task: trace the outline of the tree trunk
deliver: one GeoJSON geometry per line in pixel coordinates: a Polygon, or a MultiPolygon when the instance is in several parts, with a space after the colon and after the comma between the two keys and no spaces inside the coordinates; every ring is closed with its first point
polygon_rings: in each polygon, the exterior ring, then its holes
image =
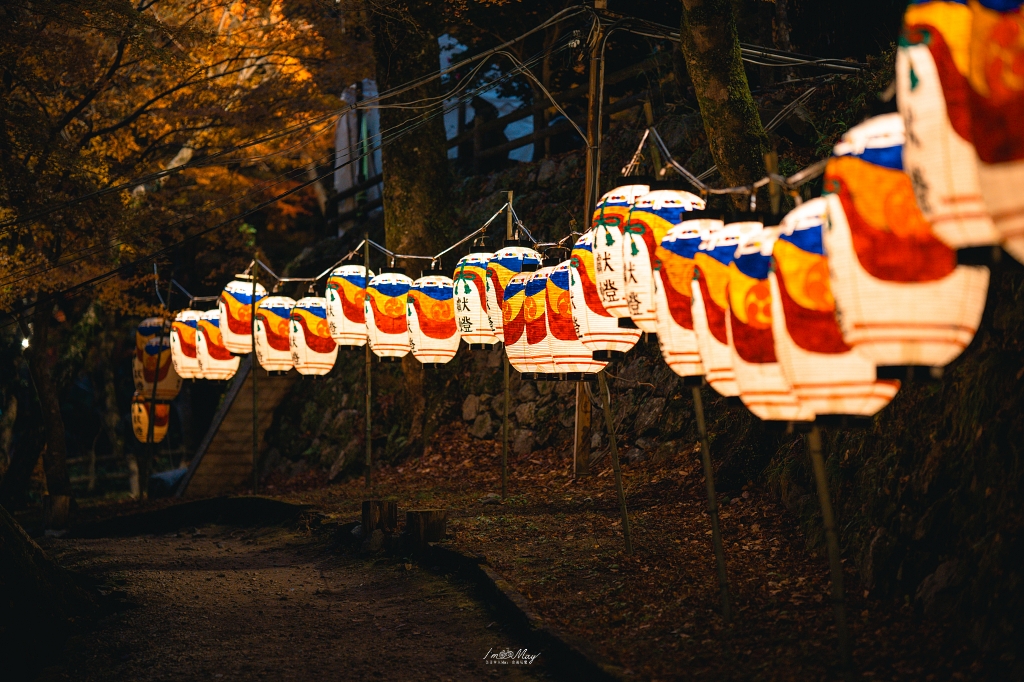
{"type": "Polygon", "coordinates": [[[712,155],[727,186],[747,185],[764,176],[763,156],[769,149],[769,142],[750,92],[742,61],[735,19],[729,0],[682,0],[681,47],[697,97],[712,155]]]}
{"type": "Polygon", "coordinates": [[[417,553],[426,550],[428,543],[441,541],[445,538],[447,514],[446,510],[432,509],[425,510],[409,510],[406,515],[405,536],[407,548],[410,552],[417,553]]]}
{"type": "Polygon", "coordinates": [[[362,505],[361,523],[364,535],[368,537],[374,530],[379,529],[386,533],[395,533],[398,529],[398,512],[397,501],[363,500],[362,505]]]}
{"type": "Polygon", "coordinates": [[[65,431],[61,411],[60,400],[53,373],[58,353],[58,341],[52,311],[49,306],[42,306],[33,317],[33,335],[28,357],[31,374],[39,400],[45,433],[46,447],[43,453],[43,461],[48,491],[52,499],[50,508],[58,514],[46,521],[49,528],[66,528],[69,522],[65,512],[70,510],[73,497],[68,470],[65,431]]]}
{"type": "Polygon", "coordinates": [[[38,401],[25,367],[19,363],[17,366],[19,371],[18,394],[18,412],[13,430],[15,435],[10,452],[10,461],[0,486],[0,504],[10,508],[19,508],[25,505],[28,485],[44,444],[43,431],[38,401]]]}

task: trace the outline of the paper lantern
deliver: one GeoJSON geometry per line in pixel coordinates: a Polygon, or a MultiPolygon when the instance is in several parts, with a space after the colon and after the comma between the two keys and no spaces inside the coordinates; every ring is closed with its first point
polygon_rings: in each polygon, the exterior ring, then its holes
{"type": "MultiPolygon", "coordinates": [[[[366,344],[367,332],[364,308],[366,292],[367,269],[361,265],[344,265],[333,270],[327,281],[325,294],[327,301],[328,320],[332,336],[338,345],[344,347],[360,347],[366,344]]],[[[373,277],[374,273],[370,271],[368,276],[373,277]]]]}
{"type": "Polygon", "coordinates": [[[530,270],[536,270],[540,265],[542,259],[539,253],[532,249],[522,246],[506,246],[494,254],[488,262],[486,272],[486,289],[487,313],[496,338],[504,343],[503,328],[503,315],[504,291],[513,276],[523,271],[524,267],[530,270]]]}
{"type": "Polygon", "coordinates": [[[587,374],[599,372],[607,363],[594,360],[592,351],[585,346],[579,339],[573,317],[570,280],[572,276],[571,260],[566,260],[551,269],[545,287],[545,315],[547,323],[547,338],[552,367],[555,372],[570,374],[587,374]]]}
{"type": "Polygon", "coordinates": [[[456,266],[454,276],[454,292],[456,323],[462,339],[472,348],[492,345],[498,342],[487,308],[486,286],[488,262],[495,255],[491,253],[472,253],[461,258],[456,266]]]}
{"type": "Polygon", "coordinates": [[[143,357],[141,361],[136,358],[133,362],[133,377],[136,390],[149,399],[164,402],[173,400],[180,390],[182,380],[175,370],[172,355],[170,338],[166,336],[154,336],[148,340],[143,350],[143,357]],[[154,396],[154,381],[156,385],[154,396]]]}
{"type": "Polygon", "coordinates": [[[551,374],[556,373],[549,340],[546,310],[547,283],[553,267],[549,266],[540,268],[527,279],[523,305],[525,325],[526,346],[524,352],[524,373],[551,374]]]}
{"type": "Polygon", "coordinates": [[[367,296],[364,306],[369,343],[374,354],[382,358],[399,358],[408,354],[411,349],[406,310],[407,297],[412,281],[408,276],[398,273],[382,273],[371,278],[367,290],[367,296]]]}
{"type": "Polygon", "coordinates": [[[624,274],[626,301],[633,321],[643,332],[654,333],[658,331],[656,309],[657,305],[654,273],[657,248],[669,230],[684,220],[687,213],[705,208],[705,201],[691,193],[675,190],[656,190],[637,198],[628,216],[623,245],[624,274]]]}
{"type": "Polygon", "coordinates": [[[592,353],[595,360],[608,361],[632,349],[640,338],[641,330],[618,327],[617,318],[611,316],[602,305],[596,283],[596,271],[593,250],[594,230],[590,230],[578,239],[571,252],[570,292],[573,318],[579,339],[592,353]]]}
{"type": "Polygon", "coordinates": [[[255,348],[256,356],[261,367],[270,372],[287,372],[292,369],[294,364],[290,339],[290,316],[296,302],[292,298],[274,295],[262,299],[257,303],[256,322],[256,337],[255,348]]]}
{"type": "Polygon", "coordinates": [[[412,355],[422,363],[430,365],[440,365],[449,362],[456,354],[460,341],[460,334],[456,324],[453,285],[453,280],[445,276],[429,275],[413,281],[407,295],[407,317],[412,355]]]}
{"type": "Polygon", "coordinates": [[[833,275],[832,286],[845,342],[879,365],[943,366],[956,358],[972,340],[985,306],[989,273],[985,267],[956,266],[956,253],[936,238],[918,208],[910,179],[902,170],[903,121],[897,113],[877,117],[849,130],[836,146],[825,173],[824,188],[827,195],[829,220],[823,241],[833,275]]]}
{"type": "Polygon", "coordinates": [[[198,323],[201,313],[195,310],[183,310],[176,315],[170,331],[170,339],[173,365],[177,374],[183,379],[194,379],[203,378],[197,355],[196,338],[198,323]]]}
{"type": "Polygon", "coordinates": [[[785,421],[809,421],[814,419],[814,413],[801,403],[778,362],[772,331],[772,312],[771,289],[768,281],[773,247],[781,228],[772,227],[741,236],[734,258],[729,265],[730,278],[728,287],[729,313],[726,318],[729,344],[732,355],[734,374],[740,397],[745,407],[762,420],[785,421]]]}
{"type": "MultiPolygon", "coordinates": [[[[623,250],[624,235],[629,213],[636,199],[649,192],[649,184],[623,184],[606,193],[597,205],[592,221],[594,236],[592,247],[595,266],[595,281],[601,304],[613,318],[629,318],[630,314],[626,291],[625,266],[623,250]]],[[[621,178],[619,182],[628,183],[630,178],[621,178]]]]}
{"type": "Polygon", "coordinates": [[[327,302],[325,298],[310,296],[298,300],[290,312],[290,341],[292,361],[296,370],[303,375],[324,375],[330,372],[336,361],[338,350],[337,344],[332,337],[327,319],[327,302]]]}
{"type": "Polygon", "coordinates": [[[219,323],[220,319],[219,309],[213,309],[202,313],[198,322],[197,335],[197,357],[205,380],[227,380],[234,376],[238,368],[240,361],[239,357],[232,355],[224,345],[219,323]]]}
{"type": "Polygon", "coordinates": [[[654,272],[657,332],[659,345],[664,361],[679,376],[702,376],[704,372],[697,335],[694,328],[692,308],[695,265],[694,257],[701,242],[723,226],[722,219],[704,218],[688,220],[684,219],[666,233],[656,250],[656,264],[654,272]]]}
{"type": "MultiPolygon", "coordinates": [[[[251,281],[236,280],[229,283],[222,292],[218,301],[221,330],[225,348],[235,354],[246,354],[252,352],[252,302],[253,286],[251,281]]],[[[268,294],[266,289],[257,283],[256,288],[256,298],[257,302],[268,294]]]]}
{"type": "Polygon", "coordinates": [[[728,289],[730,278],[729,265],[733,260],[741,235],[764,229],[761,223],[733,223],[715,230],[702,241],[694,255],[695,272],[692,287],[691,312],[706,381],[719,394],[726,397],[736,397],[739,393],[733,369],[732,352],[729,347],[726,320],[729,308],[728,289]]]}
{"type": "Polygon", "coordinates": [[[148,443],[150,423],[153,419],[153,443],[157,444],[163,441],[168,431],[170,418],[170,404],[163,402],[153,403],[145,398],[140,392],[136,391],[132,399],[131,412],[133,433],[138,441],[142,443],[148,443]]]}
{"type": "Polygon", "coordinates": [[[906,143],[903,148],[903,165],[913,183],[918,205],[937,237],[953,249],[1000,243],[1000,236],[990,218],[980,187],[977,159],[973,145],[968,98],[970,87],[968,83],[972,13],[966,3],[935,1],[911,3],[907,9],[896,62],[897,102],[907,130],[906,143]]]}
{"type": "Polygon", "coordinates": [[[532,369],[527,370],[527,342],[525,309],[526,293],[526,285],[534,273],[524,272],[513,276],[504,289],[503,308],[503,318],[504,348],[510,364],[512,368],[519,372],[536,371],[532,369]]]}
{"type": "Polygon", "coordinates": [[[799,401],[817,415],[841,415],[872,416],[892,401],[900,385],[898,381],[876,380],[875,364],[848,346],[843,340],[830,285],[828,259],[824,251],[822,234],[827,212],[827,200],[818,198],[805,203],[788,214],[782,221],[780,235],[773,248],[774,270],[769,276],[772,311],[772,331],[777,358],[799,401]]]}
{"type": "Polygon", "coordinates": [[[1019,261],[1024,262],[1024,168],[1024,82],[1021,78],[1021,65],[1024,61],[1024,14],[1022,3],[1009,0],[976,0],[967,4],[973,16],[971,23],[969,90],[968,102],[975,150],[979,159],[979,176],[981,192],[998,231],[1003,239],[1003,247],[1019,261]]]}
{"type": "Polygon", "coordinates": [[[151,317],[143,320],[138,326],[136,330],[135,358],[140,361],[143,359],[145,346],[151,339],[160,336],[164,333],[165,318],[161,317],[151,317]]]}

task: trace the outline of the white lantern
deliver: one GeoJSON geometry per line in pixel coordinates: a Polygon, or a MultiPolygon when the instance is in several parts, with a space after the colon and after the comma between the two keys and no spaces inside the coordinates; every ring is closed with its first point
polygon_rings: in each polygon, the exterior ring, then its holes
{"type": "Polygon", "coordinates": [[[906,142],[903,148],[903,165],[913,182],[918,205],[937,237],[953,249],[998,244],[1000,236],[993,223],[982,195],[970,121],[968,75],[972,9],[958,2],[911,3],[907,8],[896,61],[897,103],[907,130],[906,142]]]}
{"type": "Polygon", "coordinates": [[[135,356],[140,362],[143,358],[146,344],[153,338],[163,335],[164,331],[165,318],[161,317],[151,317],[143,320],[138,326],[136,330],[136,335],[135,356]]]}
{"type": "Polygon", "coordinates": [[[672,227],[684,221],[688,212],[705,209],[705,202],[700,198],[687,192],[675,190],[656,190],[637,198],[629,215],[624,237],[623,250],[625,294],[631,318],[638,328],[647,333],[658,333],[656,291],[654,273],[656,250],[664,237],[672,227]]]}
{"type": "Polygon", "coordinates": [[[526,297],[526,286],[533,273],[524,272],[514,275],[505,287],[503,302],[503,314],[504,348],[510,364],[512,368],[519,372],[536,371],[527,369],[527,345],[525,305],[526,297]]]}
{"type": "MultiPolygon", "coordinates": [[[[234,354],[246,354],[252,352],[252,305],[253,285],[251,281],[236,280],[229,283],[222,292],[218,302],[221,330],[225,347],[234,354]]],[[[255,289],[257,302],[268,294],[266,289],[257,283],[255,289]]]]}
{"type": "Polygon", "coordinates": [[[902,171],[903,123],[898,114],[879,116],[851,129],[844,135],[826,169],[824,187],[827,195],[829,220],[825,235],[825,247],[833,274],[832,285],[845,341],[878,365],[911,365],[942,366],[955,359],[972,340],[984,308],[989,277],[988,268],[956,265],[956,253],[936,238],[917,206],[911,179],[902,171]]]}
{"type": "Polygon", "coordinates": [[[513,245],[504,247],[494,254],[488,262],[486,272],[486,288],[487,314],[497,340],[504,342],[503,329],[503,313],[504,291],[513,276],[525,270],[533,271],[540,267],[541,255],[533,249],[522,246],[513,245]]]}
{"type": "Polygon", "coordinates": [[[876,365],[845,344],[835,313],[835,302],[831,292],[827,257],[824,252],[822,233],[827,210],[827,200],[818,198],[802,204],[782,220],[780,236],[773,246],[774,271],[770,275],[773,338],[779,364],[801,403],[818,415],[872,416],[887,405],[899,389],[899,381],[876,380],[876,365]]]}
{"type": "Polygon", "coordinates": [[[546,299],[548,278],[553,270],[552,265],[538,269],[526,281],[525,296],[523,306],[524,311],[526,344],[524,355],[524,374],[557,374],[551,351],[546,313],[547,303],[546,299]]]}
{"type": "Polygon", "coordinates": [[[592,353],[595,360],[606,362],[621,356],[635,346],[641,335],[641,330],[618,327],[617,318],[611,316],[603,306],[597,289],[595,264],[593,249],[594,230],[590,230],[578,239],[571,252],[570,292],[573,318],[579,339],[592,353]]]}
{"type": "Polygon", "coordinates": [[[730,306],[727,322],[728,340],[732,356],[734,374],[740,397],[745,407],[762,420],[785,421],[812,421],[816,415],[801,402],[778,362],[772,331],[772,311],[771,290],[768,282],[772,250],[781,228],[773,227],[742,236],[732,261],[729,266],[730,276],[728,292],[730,306]]]}
{"type": "Polygon", "coordinates": [[[402,273],[381,273],[372,278],[368,284],[366,300],[364,306],[369,343],[374,354],[381,358],[400,358],[408,354],[411,349],[407,318],[407,295],[412,283],[412,279],[402,273]]]}
{"type": "Polygon", "coordinates": [[[273,295],[260,300],[257,305],[256,322],[256,339],[255,348],[256,356],[261,367],[268,371],[285,373],[292,369],[294,365],[290,340],[290,322],[291,312],[295,305],[295,301],[289,297],[273,295]]]}
{"type": "Polygon", "coordinates": [[[331,335],[329,324],[327,320],[327,302],[325,298],[310,296],[297,301],[291,311],[290,320],[290,343],[294,367],[300,374],[317,376],[329,373],[333,367],[337,357],[338,347],[331,335]]]}
{"type": "MultiPolygon", "coordinates": [[[[333,270],[326,283],[326,292],[328,319],[332,336],[340,347],[359,347],[365,345],[367,336],[364,307],[366,294],[367,270],[363,265],[344,265],[333,270]]],[[[374,273],[370,271],[368,276],[373,277],[374,273]]]]}
{"type": "Polygon", "coordinates": [[[140,362],[137,358],[133,362],[133,374],[135,389],[147,398],[162,402],[172,401],[180,390],[182,380],[175,370],[172,355],[170,338],[166,336],[154,336],[148,340],[143,350],[143,358],[140,362]]]}
{"type": "MultiPolygon", "coordinates": [[[[627,301],[623,242],[629,213],[636,199],[649,192],[649,184],[623,184],[606,193],[598,204],[593,217],[594,236],[592,246],[595,269],[595,281],[600,301],[607,312],[614,318],[630,318],[630,309],[627,301]]],[[[630,178],[622,178],[619,182],[628,183],[630,178]]],[[[632,322],[626,322],[626,326],[632,326],[632,322]]]]}
{"type": "Polygon", "coordinates": [[[182,310],[176,315],[170,331],[170,338],[172,359],[176,373],[183,379],[194,379],[203,378],[197,355],[196,338],[198,323],[201,313],[195,310],[182,310]]]}
{"type": "Polygon", "coordinates": [[[133,433],[139,442],[147,443],[149,438],[150,421],[153,420],[153,438],[152,442],[157,444],[163,441],[169,429],[170,413],[170,404],[165,402],[152,403],[137,390],[133,396],[131,407],[131,413],[133,433]]]}
{"type": "Polygon", "coordinates": [[[219,309],[213,309],[202,313],[198,322],[197,335],[197,356],[204,379],[215,380],[227,380],[234,376],[240,363],[240,358],[231,354],[224,345],[219,323],[220,315],[219,309]]]}
{"type": "Polygon", "coordinates": [[[429,275],[413,281],[407,295],[407,317],[412,355],[422,363],[429,365],[441,365],[450,361],[456,354],[460,341],[460,335],[456,324],[453,288],[453,280],[445,276],[429,275]]]}
{"type": "Polygon", "coordinates": [[[572,275],[571,259],[554,266],[549,275],[546,284],[546,302],[545,315],[547,322],[547,338],[554,371],[571,375],[597,373],[608,363],[594,360],[592,351],[585,346],[579,339],[573,317],[570,279],[572,275]]]}
{"type": "Polygon", "coordinates": [[[461,258],[456,266],[454,276],[454,294],[456,321],[461,338],[472,348],[480,348],[493,345],[499,340],[492,325],[487,309],[486,284],[488,263],[494,254],[490,253],[472,253],[461,258]]]}

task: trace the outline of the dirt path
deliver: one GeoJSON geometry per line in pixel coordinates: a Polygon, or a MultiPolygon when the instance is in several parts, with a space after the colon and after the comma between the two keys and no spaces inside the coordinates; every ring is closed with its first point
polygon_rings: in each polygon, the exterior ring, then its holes
{"type": "Polygon", "coordinates": [[[520,649],[464,584],[397,561],[337,556],[305,535],[279,528],[246,530],[210,525],[193,534],[89,540],[49,541],[46,549],[66,566],[97,578],[113,589],[123,591],[129,606],[101,620],[93,630],[70,641],[59,661],[40,675],[40,680],[274,680],[533,680],[548,679],[539,659],[532,666],[484,665],[487,650],[520,649]]]}

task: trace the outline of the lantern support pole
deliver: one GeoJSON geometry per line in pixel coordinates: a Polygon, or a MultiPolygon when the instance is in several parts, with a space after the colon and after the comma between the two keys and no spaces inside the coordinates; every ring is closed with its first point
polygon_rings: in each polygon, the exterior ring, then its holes
{"type": "MultiPolygon", "coordinates": [[[[372,465],[372,442],[371,438],[372,428],[372,417],[371,413],[372,401],[371,375],[372,359],[372,353],[368,336],[365,346],[365,443],[366,447],[365,456],[365,489],[370,490],[372,483],[371,469],[372,465]]],[[[364,251],[364,276],[365,280],[364,293],[368,293],[370,255],[370,244],[368,231],[363,245],[364,251]]]]}
{"type": "MultiPolygon", "coordinates": [[[[503,356],[503,395],[504,401],[503,412],[501,467],[501,499],[503,500],[507,497],[508,489],[508,439],[510,392],[510,365],[506,349],[503,356]]],[[[513,215],[512,204],[514,195],[513,191],[507,191],[506,222],[506,240],[511,241],[513,237],[513,215]]]]}
{"type": "Polygon", "coordinates": [[[723,542],[720,529],[719,516],[714,478],[714,473],[710,453],[710,444],[705,420],[702,397],[699,386],[692,386],[693,401],[700,440],[701,457],[705,476],[708,501],[708,513],[711,521],[712,531],[713,548],[716,561],[722,609],[722,618],[725,623],[729,623],[731,616],[731,601],[725,562],[723,542]]]}
{"type": "MultiPolygon", "coordinates": [[[[257,284],[259,268],[254,266],[252,270],[251,325],[251,339],[250,368],[252,383],[252,460],[253,494],[259,494],[259,451],[258,428],[258,388],[257,384],[258,366],[255,338],[256,332],[257,284]]],[[[258,257],[254,250],[254,261],[258,264],[258,257]]]]}
{"type": "Polygon", "coordinates": [[[162,348],[163,331],[161,328],[160,349],[157,354],[151,397],[147,410],[149,416],[147,432],[147,456],[148,460],[140,473],[140,478],[146,478],[139,481],[140,493],[140,499],[148,499],[148,481],[152,464],[156,457],[155,428],[155,422],[157,417],[156,400],[159,377],[159,370],[162,348]]]}
{"type": "Polygon", "coordinates": [[[606,378],[606,373],[603,368],[598,374],[601,396],[607,431],[609,436],[611,457],[616,489],[621,512],[621,520],[625,544],[626,554],[632,554],[633,550],[630,529],[618,452],[613,421],[610,408],[610,394],[606,378]]]}
{"type": "Polygon", "coordinates": [[[808,448],[814,474],[822,515],[830,564],[832,599],[835,617],[842,671],[848,679],[851,675],[851,645],[846,615],[843,573],[838,536],[822,451],[822,440],[819,426],[814,425],[808,435],[808,448]]]}

